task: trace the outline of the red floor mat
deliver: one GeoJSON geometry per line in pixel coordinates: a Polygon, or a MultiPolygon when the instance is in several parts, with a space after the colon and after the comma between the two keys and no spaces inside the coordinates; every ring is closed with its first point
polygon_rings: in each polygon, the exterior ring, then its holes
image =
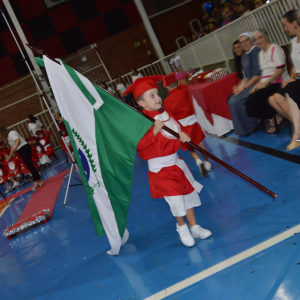
{"type": "MultiPolygon", "coordinates": [[[[38,223],[42,222],[46,222],[51,216],[53,212],[57,197],[61,187],[64,178],[71,170],[66,170],[68,171],[63,172],[44,181],[44,184],[35,191],[27,204],[16,222],[16,223],[9,227],[4,231],[4,236],[10,238],[17,233],[29,228],[38,223]]],[[[22,191],[9,197],[14,198],[24,193],[28,190],[26,189],[22,191]]],[[[28,188],[31,189],[32,187],[28,188]]]]}

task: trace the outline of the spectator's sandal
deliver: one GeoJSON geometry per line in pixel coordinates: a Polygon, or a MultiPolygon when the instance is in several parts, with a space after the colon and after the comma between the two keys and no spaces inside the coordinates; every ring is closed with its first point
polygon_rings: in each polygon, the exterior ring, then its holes
{"type": "Polygon", "coordinates": [[[270,125],[270,127],[268,131],[266,132],[270,134],[277,132],[276,131],[276,129],[274,125],[270,125]]]}

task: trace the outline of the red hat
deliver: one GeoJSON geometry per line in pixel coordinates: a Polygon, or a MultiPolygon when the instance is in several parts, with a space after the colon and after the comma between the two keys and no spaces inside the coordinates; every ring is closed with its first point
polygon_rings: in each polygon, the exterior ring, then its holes
{"type": "Polygon", "coordinates": [[[182,70],[180,71],[176,71],[170,74],[166,75],[163,79],[163,86],[165,87],[171,85],[171,84],[176,82],[189,76],[185,73],[186,72],[182,70]]]}
{"type": "Polygon", "coordinates": [[[66,131],[67,130],[65,125],[64,122],[60,122],[62,123],[59,123],[59,129],[61,130],[65,130],[66,131]]]}
{"type": "Polygon", "coordinates": [[[136,99],[141,95],[147,91],[154,88],[158,88],[159,87],[155,84],[163,78],[163,75],[157,75],[155,76],[151,76],[139,78],[134,81],[126,90],[123,94],[124,95],[128,94],[133,93],[134,98],[136,99]]]}
{"type": "Polygon", "coordinates": [[[44,134],[44,131],[43,130],[40,130],[36,131],[36,133],[37,137],[40,133],[44,134]]]}
{"type": "Polygon", "coordinates": [[[10,154],[10,150],[6,148],[4,148],[0,151],[4,154],[10,154]]]}
{"type": "Polygon", "coordinates": [[[32,138],[30,137],[28,137],[24,140],[27,142],[32,138]]]}
{"type": "Polygon", "coordinates": [[[34,141],[35,140],[36,142],[37,138],[33,136],[34,137],[29,138],[30,141],[34,141]]]}

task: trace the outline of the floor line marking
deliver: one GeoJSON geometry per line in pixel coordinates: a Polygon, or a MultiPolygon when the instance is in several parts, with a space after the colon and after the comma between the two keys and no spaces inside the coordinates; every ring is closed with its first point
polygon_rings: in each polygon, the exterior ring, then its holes
{"type": "Polygon", "coordinates": [[[228,259],[194,275],[155,294],[143,300],[160,300],[188,287],[231,266],[248,258],[266,249],[275,245],[292,236],[296,233],[300,232],[300,225],[298,225],[268,240],[238,254],[228,259]]]}
{"type": "Polygon", "coordinates": [[[297,155],[289,153],[287,153],[283,151],[272,148],[271,148],[257,144],[232,137],[224,135],[223,137],[219,137],[214,135],[209,135],[209,136],[240,146],[269,155],[278,158],[297,164],[300,164],[300,157],[297,155]]]}

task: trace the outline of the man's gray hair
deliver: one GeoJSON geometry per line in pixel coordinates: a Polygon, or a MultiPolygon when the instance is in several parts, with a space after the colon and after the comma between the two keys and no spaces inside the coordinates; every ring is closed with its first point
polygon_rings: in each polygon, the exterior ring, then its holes
{"type": "Polygon", "coordinates": [[[264,36],[269,37],[269,35],[267,31],[263,28],[259,27],[261,28],[258,28],[252,32],[252,36],[254,39],[254,36],[258,33],[262,33],[264,36]]]}

